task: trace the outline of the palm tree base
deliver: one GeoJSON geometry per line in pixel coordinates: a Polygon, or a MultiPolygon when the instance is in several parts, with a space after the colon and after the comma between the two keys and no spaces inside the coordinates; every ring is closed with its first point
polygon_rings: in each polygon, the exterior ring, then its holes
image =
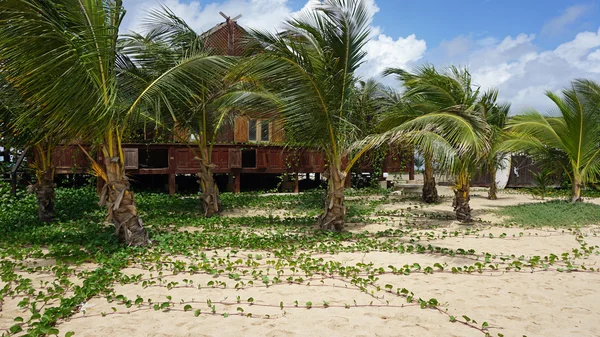
{"type": "Polygon", "coordinates": [[[54,184],[52,180],[47,180],[42,178],[38,183],[32,186],[32,189],[36,196],[38,207],[38,213],[39,219],[41,223],[48,223],[54,221],[54,213],[55,197],[54,184]]]}
{"type": "Polygon", "coordinates": [[[346,212],[344,186],[346,173],[342,172],[337,172],[337,174],[333,174],[329,179],[328,189],[326,198],[324,211],[318,218],[318,224],[322,230],[341,232],[344,229],[346,212]]]}
{"type": "Polygon", "coordinates": [[[203,212],[205,217],[211,217],[220,213],[222,209],[220,197],[218,187],[215,182],[211,171],[209,167],[204,167],[198,174],[203,191],[200,196],[201,208],[203,212]]]}
{"type": "Polygon", "coordinates": [[[422,193],[422,200],[426,203],[435,203],[439,201],[439,197],[436,186],[435,178],[431,176],[431,178],[425,181],[423,186],[422,193]]]}
{"type": "Polygon", "coordinates": [[[472,221],[471,213],[471,209],[469,205],[470,197],[464,190],[455,190],[455,197],[453,203],[453,208],[455,212],[457,220],[463,223],[471,223],[472,221]]]}
{"type": "Polygon", "coordinates": [[[220,213],[222,209],[221,202],[218,190],[214,189],[211,193],[207,192],[204,192],[200,195],[201,207],[205,217],[211,217],[216,215],[220,213]]]}
{"type": "Polygon", "coordinates": [[[497,185],[494,180],[493,182],[492,180],[488,193],[488,199],[491,200],[497,200],[497,185]]]}
{"type": "Polygon", "coordinates": [[[108,215],[107,220],[112,222],[116,227],[115,231],[119,241],[129,246],[146,246],[152,244],[143,225],[142,220],[137,211],[133,193],[129,190],[130,184],[125,178],[120,180],[108,181],[101,192],[99,205],[105,205],[108,210],[108,215]]]}

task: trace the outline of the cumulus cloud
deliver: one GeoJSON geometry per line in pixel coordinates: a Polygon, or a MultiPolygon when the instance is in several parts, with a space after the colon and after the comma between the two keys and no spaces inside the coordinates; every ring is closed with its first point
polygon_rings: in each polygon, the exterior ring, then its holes
{"type": "Polygon", "coordinates": [[[474,41],[470,36],[461,35],[451,40],[445,40],[440,43],[440,47],[444,50],[445,54],[451,57],[453,57],[465,54],[472,46],[474,41]]]}
{"type": "Polygon", "coordinates": [[[240,21],[244,26],[262,30],[272,30],[281,26],[282,22],[292,14],[292,10],[287,0],[248,0],[204,1],[193,1],[187,2],[180,0],[163,0],[159,3],[158,1],[136,0],[124,0],[124,6],[127,11],[121,30],[125,32],[130,30],[137,31],[143,31],[143,22],[149,10],[159,8],[161,3],[170,8],[174,13],[182,18],[195,30],[199,32],[206,31],[224,20],[219,14],[220,11],[232,17],[242,14],[240,21]]]}
{"type": "Polygon", "coordinates": [[[511,36],[507,36],[496,48],[499,52],[505,52],[512,49],[525,44],[530,44],[535,38],[534,34],[529,35],[521,33],[517,37],[513,38],[511,36]]]}
{"type": "Polygon", "coordinates": [[[586,4],[582,4],[580,5],[575,5],[571,6],[564,10],[562,14],[552,19],[545,24],[542,29],[542,34],[547,35],[555,35],[559,34],[563,32],[565,28],[574,23],[583,16],[591,9],[592,5],[586,4]]]}
{"type": "MultiPolygon", "coordinates": [[[[451,64],[468,66],[473,75],[475,82],[485,88],[498,87],[502,99],[513,103],[513,115],[530,106],[546,112],[553,104],[543,95],[546,90],[557,91],[565,87],[573,78],[587,78],[600,81],[600,30],[581,32],[569,41],[563,43],[553,49],[544,50],[537,44],[535,35],[524,33],[507,37],[462,35],[443,42],[430,51],[426,42],[413,34],[406,36],[389,36],[379,27],[373,27],[372,38],[364,48],[369,53],[358,72],[361,77],[378,77],[386,67],[398,67],[410,69],[422,61],[432,62],[440,68],[451,64]]],[[[191,1],[175,0],[163,0],[163,3],[183,18],[197,31],[206,31],[224,19],[218,14],[220,10],[231,16],[242,14],[241,24],[247,27],[266,30],[277,30],[285,19],[298,14],[294,12],[288,0],[195,0],[191,1]]],[[[138,29],[147,9],[159,7],[158,3],[145,0],[123,0],[128,11],[123,26],[123,30],[138,29]]],[[[560,20],[556,18],[543,29],[547,30],[571,24],[579,11],[571,9],[562,14],[560,20]]],[[[365,0],[372,18],[379,10],[375,0],[365,0]]],[[[306,0],[303,9],[309,9],[318,4],[319,0],[306,0]]],[[[397,84],[393,79],[385,78],[383,83],[391,85],[397,84]]]]}
{"type": "MultiPolygon", "coordinates": [[[[304,11],[313,9],[319,4],[321,0],[308,0],[300,10],[293,12],[288,0],[227,0],[195,1],[185,2],[181,0],[163,0],[161,3],[167,6],[177,15],[181,17],[194,29],[199,32],[205,31],[224,20],[219,14],[219,10],[230,16],[244,15],[239,21],[243,26],[261,30],[276,30],[281,28],[285,19],[295,16],[304,11]]],[[[419,40],[414,34],[406,37],[393,37],[383,34],[383,30],[379,27],[372,26],[371,41],[365,46],[368,56],[358,73],[364,77],[377,77],[386,67],[406,67],[422,58],[426,50],[426,44],[424,40],[419,40]]],[[[123,0],[127,13],[121,29],[123,32],[130,31],[143,31],[143,22],[148,10],[159,8],[159,2],[143,0],[123,0]]],[[[375,0],[364,0],[371,22],[373,17],[379,10],[375,0]]]]}
{"type": "Polygon", "coordinates": [[[359,72],[366,77],[377,76],[387,68],[392,67],[406,68],[410,65],[421,59],[424,55],[426,50],[426,42],[419,39],[413,34],[405,38],[399,37],[395,40],[391,37],[384,34],[380,34],[375,38],[369,41],[365,47],[367,53],[366,60],[359,72]]]}
{"type": "Polygon", "coordinates": [[[553,49],[543,51],[535,42],[535,36],[531,34],[520,34],[516,36],[507,36],[500,42],[488,43],[484,45],[473,41],[468,45],[472,47],[459,58],[451,58],[449,54],[430,61],[441,67],[445,66],[450,63],[468,65],[475,82],[483,88],[497,87],[500,92],[501,99],[511,102],[513,106],[512,113],[518,113],[528,108],[535,108],[542,111],[548,111],[552,106],[551,101],[544,96],[545,91],[558,91],[569,85],[570,81],[576,78],[587,78],[600,81],[600,30],[593,32],[582,32],[578,34],[571,40],[563,43],[553,49]]]}

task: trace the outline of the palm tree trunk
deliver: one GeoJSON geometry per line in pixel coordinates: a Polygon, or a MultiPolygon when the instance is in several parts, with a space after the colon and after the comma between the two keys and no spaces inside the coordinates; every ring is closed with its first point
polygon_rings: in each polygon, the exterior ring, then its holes
{"type": "Polygon", "coordinates": [[[103,145],[105,171],[106,175],[105,180],[106,183],[103,188],[99,197],[99,205],[103,205],[107,207],[108,213],[107,221],[112,221],[116,228],[116,234],[120,242],[124,243],[129,246],[146,246],[151,243],[137,210],[133,193],[130,189],[130,185],[125,174],[125,170],[123,161],[122,150],[117,142],[109,141],[108,144],[114,143],[111,152],[115,156],[110,156],[108,149],[112,146],[103,145]]]}
{"type": "Polygon", "coordinates": [[[582,197],[581,196],[581,186],[582,186],[581,182],[577,179],[575,179],[573,183],[572,190],[572,199],[571,199],[573,203],[575,202],[579,202],[583,201],[582,197]]]}
{"type": "Polygon", "coordinates": [[[496,176],[497,168],[493,165],[489,173],[490,173],[491,179],[490,187],[488,193],[488,199],[493,200],[497,200],[497,187],[496,176]]]}
{"type": "Polygon", "coordinates": [[[200,180],[200,186],[202,193],[200,197],[202,211],[204,212],[205,217],[211,217],[221,212],[221,202],[218,187],[214,180],[212,172],[213,164],[208,164],[205,160],[201,160],[201,167],[198,176],[200,180]]]}
{"type": "Polygon", "coordinates": [[[344,189],[346,173],[339,168],[331,166],[328,171],[328,188],[325,203],[324,212],[319,216],[318,221],[320,227],[325,230],[341,232],[344,227],[346,211],[345,202],[345,194],[344,189]]]}
{"type": "Polygon", "coordinates": [[[424,168],[423,181],[424,183],[422,191],[422,200],[427,203],[433,203],[438,202],[439,198],[437,190],[436,185],[433,169],[433,159],[431,155],[425,154],[424,157],[424,168]]]}
{"type": "Polygon", "coordinates": [[[38,217],[41,223],[48,223],[54,221],[55,190],[54,192],[54,168],[52,167],[51,158],[54,147],[44,140],[34,146],[34,165],[36,172],[37,183],[31,186],[30,192],[35,193],[38,206],[38,217]]]}
{"type": "Polygon", "coordinates": [[[454,191],[455,197],[453,203],[453,207],[456,214],[457,220],[464,223],[468,223],[472,222],[471,213],[471,209],[469,205],[470,197],[470,189],[469,178],[468,174],[462,173],[456,178],[456,183],[454,187],[454,191]]]}
{"type": "Polygon", "coordinates": [[[48,223],[54,221],[54,214],[55,196],[53,176],[54,176],[52,168],[42,171],[37,172],[37,183],[33,187],[36,196],[38,207],[38,215],[41,223],[48,223]]]}

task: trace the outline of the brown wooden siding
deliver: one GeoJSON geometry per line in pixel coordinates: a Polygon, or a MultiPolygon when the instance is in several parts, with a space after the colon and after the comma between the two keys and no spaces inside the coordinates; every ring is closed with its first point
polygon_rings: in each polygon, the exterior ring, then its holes
{"type": "MultiPolygon", "coordinates": [[[[309,173],[324,173],[326,163],[322,152],[310,149],[295,148],[286,148],[281,146],[245,144],[235,145],[217,144],[213,146],[212,159],[214,173],[228,173],[234,170],[240,170],[244,173],[272,173],[276,174],[288,172],[309,173]],[[252,167],[242,167],[242,150],[256,150],[256,165],[252,167]]],[[[198,172],[199,164],[194,151],[184,144],[124,144],[127,171],[131,174],[192,174],[198,172]],[[141,150],[146,151],[155,156],[159,154],[169,156],[162,161],[168,163],[168,167],[139,167],[138,155],[141,150]]],[[[53,162],[58,174],[72,174],[75,167],[80,173],[89,169],[90,165],[84,154],[75,146],[61,146],[56,149],[53,162]],[[77,166],[68,166],[73,164],[77,162],[77,166]]],[[[410,166],[402,167],[395,165],[389,165],[386,172],[409,172],[410,166]]],[[[360,165],[365,172],[372,171],[372,167],[368,165],[360,165]]],[[[394,158],[392,162],[397,162],[394,158]]]]}
{"type": "Polygon", "coordinates": [[[247,35],[246,31],[235,22],[231,22],[232,27],[231,31],[233,48],[232,52],[229,51],[230,29],[226,23],[222,23],[220,28],[215,26],[215,29],[207,38],[206,45],[214,50],[214,52],[220,55],[241,56],[244,54],[245,50],[243,43],[243,37],[247,35]]]}

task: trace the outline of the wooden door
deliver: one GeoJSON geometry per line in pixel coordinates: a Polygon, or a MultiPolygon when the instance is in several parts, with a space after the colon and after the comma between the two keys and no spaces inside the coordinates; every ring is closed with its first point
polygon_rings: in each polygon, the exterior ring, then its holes
{"type": "Polygon", "coordinates": [[[242,156],[241,149],[229,149],[229,168],[231,169],[238,168],[242,168],[242,156]]]}
{"type": "Polygon", "coordinates": [[[138,157],[138,148],[123,148],[125,165],[124,165],[126,170],[135,170],[139,168],[138,157]]]}
{"type": "Polygon", "coordinates": [[[241,116],[235,118],[234,125],[234,141],[237,143],[247,143],[248,141],[248,118],[241,116]]]}

